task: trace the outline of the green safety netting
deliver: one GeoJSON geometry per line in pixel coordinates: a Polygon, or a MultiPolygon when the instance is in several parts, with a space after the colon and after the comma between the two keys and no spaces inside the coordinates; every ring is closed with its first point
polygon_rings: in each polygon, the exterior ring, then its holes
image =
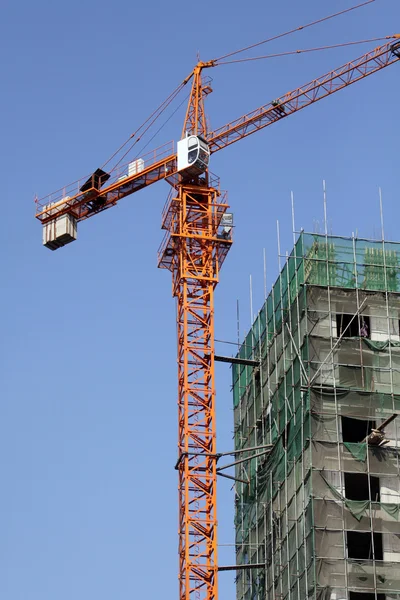
{"type": "Polygon", "coordinates": [[[367,338],[364,338],[363,341],[371,350],[378,351],[383,351],[387,350],[392,347],[393,348],[399,348],[400,346],[400,342],[398,341],[389,340],[381,341],[373,341],[367,338]]]}
{"type": "Polygon", "coordinates": [[[324,481],[326,485],[329,489],[335,498],[343,502],[350,511],[353,516],[358,520],[362,518],[370,506],[370,500],[361,501],[349,500],[344,497],[327,479],[321,471],[320,476],[324,481]]]}
{"type": "Polygon", "coordinates": [[[341,501],[349,510],[355,519],[356,518],[359,522],[365,516],[371,508],[375,513],[381,508],[387,512],[392,518],[398,521],[400,518],[400,504],[383,502],[372,502],[369,500],[361,500],[359,501],[346,499],[327,479],[323,472],[320,472],[320,476],[328,487],[334,498],[341,501]]]}
{"type": "MultiPolygon", "coordinates": [[[[394,413],[400,415],[400,341],[362,339],[357,335],[344,339],[332,350],[333,323],[330,311],[341,310],[344,314],[354,313],[352,306],[355,288],[359,303],[372,298],[376,305],[385,292],[400,292],[400,245],[302,233],[238,352],[238,358],[261,360],[261,368],[237,364],[232,367],[235,426],[234,437],[236,450],[270,443],[274,447],[268,456],[253,458],[236,467],[236,476],[249,483],[237,483],[235,521],[238,562],[265,562],[265,568],[238,573],[238,599],[257,600],[274,597],[302,600],[306,598],[330,598],[330,590],[340,591],[345,584],[343,547],[337,550],[341,562],[316,559],[312,530],[325,519],[333,541],[335,527],[358,531],[368,530],[371,526],[386,536],[400,535],[400,504],[346,499],[337,478],[340,471],[384,475],[388,488],[399,475],[400,456],[397,448],[370,448],[364,443],[340,442],[338,420],[343,416],[359,419],[384,419],[394,413]],[[331,356],[330,362],[322,363],[326,356],[331,356]],[[328,307],[328,294],[334,307],[328,307]],[[318,304],[326,306],[325,315],[318,304]]],[[[395,333],[400,305],[393,293],[388,305],[389,323],[386,330],[395,333]]],[[[370,573],[364,574],[353,567],[348,579],[360,585],[362,580],[370,581],[370,573]]],[[[397,580],[392,580],[388,588],[392,593],[391,600],[397,600],[397,580]]]]}
{"type": "MultiPolygon", "coordinates": [[[[347,239],[331,236],[327,238],[323,235],[302,233],[287,260],[264,305],[257,316],[237,356],[248,358],[252,357],[258,342],[261,338],[271,340],[280,328],[286,313],[305,284],[380,291],[400,291],[400,244],[347,239]]],[[[303,310],[301,304],[298,309],[303,310]]]]}
{"type": "Polygon", "coordinates": [[[344,442],[344,445],[347,449],[355,459],[362,462],[366,461],[367,455],[367,444],[365,443],[356,443],[344,442]]]}
{"type": "Polygon", "coordinates": [[[400,506],[399,504],[387,503],[380,503],[380,504],[385,511],[392,517],[397,520],[399,520],[400,514],[400,506]]]}

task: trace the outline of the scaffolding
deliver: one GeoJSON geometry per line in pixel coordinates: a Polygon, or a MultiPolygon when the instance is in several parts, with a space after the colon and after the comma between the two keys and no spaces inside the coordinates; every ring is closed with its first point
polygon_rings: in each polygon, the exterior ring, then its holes
{"type": "Polygon", "coordinates": [[[242,567],[236,571],[237,600],[373,600],[400,600],[400,420],[394,417],[400,413],[400,243],[312,234],[302,232],[237,354],[237,359],[257,361],[258,365],[233,363],[234,436],[236,450],[249,448],[247,460],[236,465],[235,505],[236,563],[242,567]],[[273,445],[270,452],[249,450],[268,444],[273,445]]]}

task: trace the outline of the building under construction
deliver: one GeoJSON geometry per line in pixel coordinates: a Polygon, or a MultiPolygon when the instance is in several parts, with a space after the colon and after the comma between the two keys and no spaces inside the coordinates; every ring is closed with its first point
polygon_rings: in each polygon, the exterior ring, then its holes
{"type": "Polygon", "coordinates": [[[238,357],[241,362],[233,365],[235,448],[242,451],[236,469],[235,524],[236,532],[237,600],[315,599],[324,600],[400,600],[400,419],[395,418],[400,412],[400,243],[395,243],[301,233],[277,280],[242,345],[238,357]]]}

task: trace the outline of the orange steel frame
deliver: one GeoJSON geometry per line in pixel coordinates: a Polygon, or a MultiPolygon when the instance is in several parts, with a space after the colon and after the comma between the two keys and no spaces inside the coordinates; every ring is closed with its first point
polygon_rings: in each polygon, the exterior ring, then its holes
{"type": "MultiPolygon", "coordinates": [[[[179,564],[179,596],[181,600],[217,600],[217,592],[216,445],[214,358],[214,289],[218,282],[219,270],[232,242],[218,236],[221,219],[227,208],[226,195],[208,184],[208,173],[185,183],[176,184],[177,197],[171,198],[162,226],[169,232],[159,256],[159,266],[172,271],[173,293],[177,300],[178,386],[178,444],[179,564]]],[[[185,130],[205,137],[207,133],[203,102],[204,95],[201,77],[201,67],[197,66],[194,73],[191,96],[185,122],[185,130]]]]}
{"type": "MultiPolygon", "coordinates": [[[[345,88],[354,83],[371,75],[400,60],[400,51],[398,45],[396,53],[392,52],[393,42],[389,42],[334,70],[319,78],[276,99],[278,107],[270,103],[258,108],[212,132],[206,133],[206,138],[212,154],[308,106],[345,88]],[[285,111],[279,110],[279,106],[284,107],[285,111]]],[[[158,181],[165,179],[175,186],[179,181],[179,174],[177,168],[176,154],[172,152],[163,158],[147,161],[144,170],[121,181],[116,181],[100,190],[92,189],[84,193],[69,193],[68,199],[62,199],[62,193],[56,198],[57,204],[49,208],[45,207],[55,199],[52,195],[41,199],[37,206],[36,217],[44,224],[58,216],[68,213],[80,221],[91,217],[115,205],[122,199],[158,181]],[[92,204],[96,199],[101,199],[101,203],[94,211],[92,204]]],[[[193,76],[197,86],[192,89],[183,132],[196,132],[195,123],[200,124],[204,135],[206,123],[203,106],[199,99],[198,91],[201,84],[201,69],[213,66],[213,60],[208,63],[199,63],[185,82],[193,76]]],[[[202,88],[203,94],[211,90],[202,88]]],[[[400,35],[392,36],[399,39],[400,35]]]]}
{"type": "Polygon", "coordinates": [[[217,598],[216,466],[215,384],[214,379],[214,290],[218,281],[219,271],[232,242],[218,237],[218,228],[223,214],[228,206],[223,195],[217,189],[207,186],[179,185],[177,197],[171,199],[164,226],[168,228],[169,235],[159,257],[159,266],[172,271],[173,293],[177,300],[178,380],[178,456],[177,468],[179,476],[179,573],[180,599],[213,600],[217,598]]]}
{"type": "MultiPolygon", "coordinates": [[[[102,189],[91,189],[46,208],[49,200],[44,200],[36,215],[43,224],[63,214],[70,213],[79,221],[90,217],[114,205],[122,198],[161,179],[167,179],[176,193],[172,195],[163,217],[162,227],[168,232],[159,252],[159,266],[172,272],[172,291],[177,300],[178,370],[178,427],[179,431],[177,468],[179,475],[179,566],[180,600],[217,600],[216,443],[214,361],[214,289],[218,282],[220,268],[233,241],[218,234],[222,217],[227,209],[226,194],[221,193],[218,186],[210,183],[208,172],[198,177],[183,179],[176,169],[176,154],[171,154],[160,160],[155,160],[142,171],[102,189]]],[[[192,88],[183,131],[202,136],[208,141],[211,152],[215,152],[397,61],[400,57],[400,51],[392,52],[391,44],[386,44],[336,70],[250,113],[208,135],[203,101],[210,88],[202,85],[201,69],[213,66],[213,62],[199,63],[185,83],[192,77],[192,88]]]]}

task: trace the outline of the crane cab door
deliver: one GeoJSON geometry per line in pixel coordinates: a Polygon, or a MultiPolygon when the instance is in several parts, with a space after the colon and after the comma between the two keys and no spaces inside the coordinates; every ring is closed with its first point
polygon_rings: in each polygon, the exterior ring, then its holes
{"type": "Polygon", "coordinates": [[[206,141],[199,136],[190,135],[178,142],[177,147],[178,171],[189,176],[195,176],[204,172],[208,167],[210,154],[209,147],[206,141]]]}

